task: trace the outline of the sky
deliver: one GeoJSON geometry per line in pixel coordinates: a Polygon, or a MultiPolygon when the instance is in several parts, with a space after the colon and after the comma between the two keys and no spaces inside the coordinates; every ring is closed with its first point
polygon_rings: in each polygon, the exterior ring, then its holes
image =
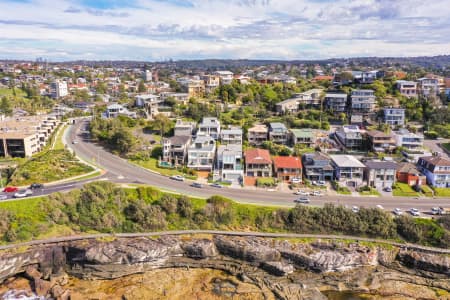
{"type": "Polygon", "coordinates": [[[0,59],[35,59],[40,56],[50,61],[85,60],[135,60],[154,61],[215,58],[224,59],[277,59],[286,60],[319,59],[344,57],[391,56],[422,56],[450,54],[450,0],[221,0],[21,0],[0,0],[0,59]]]}

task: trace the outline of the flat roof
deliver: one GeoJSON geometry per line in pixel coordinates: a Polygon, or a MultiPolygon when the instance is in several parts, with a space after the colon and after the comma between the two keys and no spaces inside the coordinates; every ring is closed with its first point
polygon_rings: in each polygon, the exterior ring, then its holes
{"type": "Polygon", "coordinates": [[[352,155],[330,155],[331,160],[339,167],[352,167],[363,168],[366,166],[352,155]]]}

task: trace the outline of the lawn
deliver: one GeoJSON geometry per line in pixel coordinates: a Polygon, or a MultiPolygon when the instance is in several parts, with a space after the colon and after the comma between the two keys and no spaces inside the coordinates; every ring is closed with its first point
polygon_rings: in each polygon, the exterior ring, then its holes
{"type": "Polygon", "coordinates": [[[441,146],[446,149],[446,150],[450,152],[450,143],[442,143],[441,146]]]}
{"type": "MultiPolygon", "coordinates": [[[[0,97],[7,96],[13,96],[13,90],[9,88],[0,88],[0,97]]],[[[15,87],[16,96],[26,96],[26,93],[20,89],[16,88],[15,87]]]]}
{"type": "Polygon", "coordinates": [[[433,195],[433,191],[429,186],[425,185],[421,186],[422,193],[426,196],[428,197],[432,197],[433,195]]]}
{"type": "Polygon", "coordinates": [[[42,183],[46,183],[81,175],[86,173],[93,172],[93,168],[78,161],[73,155],[73,154],[66,150],[50,150],[36,155],[18,167],[11,176],[9,184],[21,186],[30,184],[35,182],[42,183]]]}
{"type": "Polygon", "coordinates": [[[362,191],[358,193],[362,196],[381,196],[381,195],[376,189],[372,188],[368,191],[362,191]]]}
{"type": "Polygon", "coordinates": [[[396,196],[410,197],[419,196],[419,193],[415,191],[412,187],[405,183],[402,183],[398,182],[394,184],[393,189],[393,195],[396,196]]]}
{"type": "Polygon", "coordinates": [[[63,141],[63,137],[64,133],[67,128],[68,125],[64,125],[60,127],[59,128],[56,136],[56,140],[54,144],[52,149],[54,150],[58,150],[65,149],[65,147],[63,141]]]}
{"type": "Polygon", "coordinates": [[[159,173],[166,176],[179,175],[186,175],[183,173],[175,169],[161,168],[158,165],[158,160],[154,158],[150,158],[147,160],[128,160],[132,163],[140,166],[145,168],[159,173]]]}
{"type": "Polygon", "coordinates": [[[450,197],[450,188],[434,188],[435,194],[436,196],[441,197],[450,197]]]}

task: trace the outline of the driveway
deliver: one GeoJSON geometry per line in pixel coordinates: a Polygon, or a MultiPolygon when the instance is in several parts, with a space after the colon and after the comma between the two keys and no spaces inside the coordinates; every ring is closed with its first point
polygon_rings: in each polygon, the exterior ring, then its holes
{"type": "Polygon", "coordinates": [[[439,140],[429,139],[425,139],[424,142],[424,147],[428,148],[433,152],[438,152],[442,153],[442,156],[448,159],[450,159],[449,155],[445,152],[445,151],[440,145],[445,143],[449,143],[450,141],[450,139],[443,139],[439,140]]]}

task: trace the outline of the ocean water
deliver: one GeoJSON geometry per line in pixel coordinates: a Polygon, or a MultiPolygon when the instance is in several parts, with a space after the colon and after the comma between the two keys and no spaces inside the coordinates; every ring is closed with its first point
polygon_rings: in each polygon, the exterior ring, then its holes
{"type": "Polygon", "coordinates": [[[30,293],[26,291],[16,290],[10,290],[3,294],[0,299],[3,300],[48,300],[46,297],[42,296],[38,296],[34,294],[29,295],[31,294],[30,293]]]}

